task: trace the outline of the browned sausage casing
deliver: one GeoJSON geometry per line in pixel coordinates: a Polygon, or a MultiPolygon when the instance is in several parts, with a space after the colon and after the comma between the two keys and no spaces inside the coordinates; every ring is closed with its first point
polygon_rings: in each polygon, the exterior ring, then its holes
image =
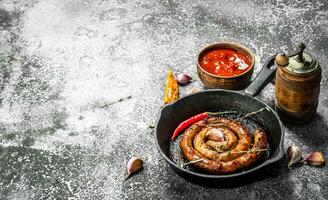
{"type": "Polygon", "coordinates": [[[256,128],[254,135],[253,143],[247,129],[238,122],[228,118],[219,117],[200,121],[192,125],[185,131],[180,144],[181,149],[185,158],[190,161],[202,159],[202,161],[194,163],[194,166],[204,171],[215,174],[225,174],[234,172],[248,167],[252,164],[257,161],[263,152],[257,150],[264,150],[267,146],[267,142],[266,133],[262,130],[256,128]],[[225,141],[220,147],[222,150],[214,148],[219,143],[211,140],[206,140],[206,133],[214,128],[220,128],[225,134],[225,141]],[[207,123],[214,122],[220,125],[217,127],[205,127],[207,123]],[[231,132],[237,135],[232,137],[231,132]],[[237,139],[239,141],[229,141],[237,139]]]}

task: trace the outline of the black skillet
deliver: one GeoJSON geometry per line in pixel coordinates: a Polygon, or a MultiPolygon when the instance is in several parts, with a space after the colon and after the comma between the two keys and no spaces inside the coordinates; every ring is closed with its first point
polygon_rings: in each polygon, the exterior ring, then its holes
{"type": "Polygon", "coordinates": [[[265,103],[253,97],[257,94],[274,78],[275,70],[270,68],[274,62],[274,56],[269,59],[256,78],[244,92],[238,92],[218,89],[206,90],[186,96],[174,102],[163,107],[158,116],[155,129],[155,143],[161,155],[176,173],[189,181],[212,187],[228,187],[246,183],[257,177],[256,174],[263,176],[263,168],[279,160],[283,157],[283,140],[284,136],[281,123],[275,112],[265,103]],[[264,107],[268,107],[270,111],[260,112],[251,118],[266,131],[268,136],[269,150],[267,157],[265,159],[248,169],[231,174],[223,175],[214,175],[195,170],[186,169],[176,162],[173,158],[177,154],[182,154],[179,150],[178,145],[180,138],[176,138],[177,142],[173,148],[177,148],[177,151],[171,149],[173,144],[170,138],[175,128],[183,121],[194,115],[207,111],[217,112],[220,111],[237,111],[242,114],[259,110],[264,107]]]}

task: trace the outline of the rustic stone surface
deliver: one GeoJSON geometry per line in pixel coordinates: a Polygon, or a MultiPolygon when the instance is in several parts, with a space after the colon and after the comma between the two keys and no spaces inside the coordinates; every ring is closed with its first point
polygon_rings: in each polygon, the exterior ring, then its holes
{"type": "MultiPolygon", "coordinates": [[[[194,76],[196,81],[180,90],[183,97],[192,87],[203,88],[196,74],[195,59],[197,52],[206,45],[218,41],[233,41],[242,43],[253,50],[257,58],[255,75],[268,57],[283,50],[292,50],[298,42],[303,41],[307,46],[307,51],[318,57],[323,69],[322,87],[317,117],[314,122],[300,126],[285,125],[285,151],[292,142],[298,145],[306,152],[317,150],[328,154],[328,94],[327,90],[328,36],[328,5],[326,0],[304,0],[285,2],[254,1],[250,0],[244,1],[231,0],[227,1],[133,1],[119,0],[115,1],[95,0],[24,0],[20,1],[2,0],[0,4],[0,189],[0,199],[190,199],[328,199],[327,167],[320,168],[305,166],[287,170],[285,157],[274,169],[267,169],[268,177],[250,184],[230,189],[211,189],[189,183],[175,174],[160,156],[155,147],[152,131],[149,127],[154,121],[162,103],[165,77],[169,67],[176,72],[184,71],[194,76]],[[127,160],[133,156],[140,156],[145,162],[145,170],[125,182],[127,160]],[[133,97],[119,103],[110,104],[131,95],[133,97]]],[[[274,100],[274,85],[270,85],[257,97],[272,105],[274,100]]]]}

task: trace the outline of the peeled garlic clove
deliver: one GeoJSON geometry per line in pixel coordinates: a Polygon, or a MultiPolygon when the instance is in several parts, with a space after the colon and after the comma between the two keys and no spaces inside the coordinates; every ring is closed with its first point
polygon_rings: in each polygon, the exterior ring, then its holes
{"type": "Polygon", "coordinates": [[[140,159],[136,157],[132,157],[128,162],[127,166],[128,176],[129,177],[133,174],[139,171],[143,168],[143,161],[140,159]]]}
{"type": "Polygon", "coordinates": [[[224,140],[224,135],[223,133],[220,129],[214,128],[210,130],[209,130],[206,135],[206,138],[209,140],[211,140],[219,142],[223,142],[224,140]]]}
{"type": "Polygon", "coordinates": [[[309,154],[308,154],[306,158],[305,157],[305,161],[306,161],[310,164],[315,166],[319,166],[324,164],[325,161],[324,158],[323,154],[320,152],[313,152],[309,154]]]}
{"type": "Polygon", "coordinates": [[[190,82],[192,78],[187,74],[183,73],[179,74],[178,73],[176,80],[177,78],[177,82],[181,85],[186,85],[190,82]]]}
{"type": "Polygon", "coordinates": [[[301,160],[302,156],[302,152],[300,148],[297,146],[293,144],[292,146],[288,147],[287,151],[288,167],[292,166],[293,164],[297,163],[301,160]]]}

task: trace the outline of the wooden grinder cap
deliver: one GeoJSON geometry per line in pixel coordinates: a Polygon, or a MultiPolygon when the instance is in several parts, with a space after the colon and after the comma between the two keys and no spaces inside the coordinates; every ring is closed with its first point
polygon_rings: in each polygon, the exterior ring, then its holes
{"type": "Polygon", "coordinates": [[[280,53],[276,56],[275,60],[276,64],[282,66],[287,66],[289,62],[289,57],[284,53],[280,53]]]}

